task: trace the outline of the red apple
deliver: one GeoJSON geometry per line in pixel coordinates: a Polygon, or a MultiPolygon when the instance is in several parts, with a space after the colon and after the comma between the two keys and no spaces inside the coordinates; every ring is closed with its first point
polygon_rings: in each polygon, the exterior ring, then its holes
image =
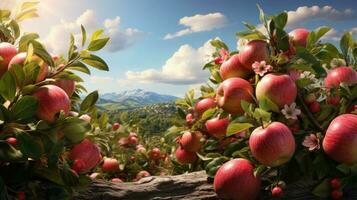
{"type": "Polygon", "coordinates": [[[247,70],[240,61],[239,58],[239,54],[235,54],[228,60],[224,62],[223,63],[220,68],[220,75],[223,80],[225,80],[229,78],[236,77],[245,78],[243,79],[248,78],[251,73],[251,70],[247,70]]]}
{"type": "Polygon", "coordinates": [[[154,148],[150,151],[149,155],[152,160],[156,160],[160,159],[161,155],[161,152],[159,148],[154,148]]]}
{"type": "Polygon", "coordinates": [[[277,186],[273,188],[271,192],[272,192],[272,196],[275,197],[279,197],[283,195],[283,191],[281,187],[277,186]]]}
{"type": "Polygon", "coordinates": [[[199,131],[191,132],[188,131],[184,133],[180,139],[179,144],[180,142],[181,147],[182,147],[187,151],[194,152],[198,152],[201,148],[201,143],[200,141],[202,137],[201,131],[200,133],[199,131]]]}
{"type": "Polygon", "coordinates": [[[102,171],[105,172],[114,172],[119,170],[119,163],[117,159],[113,158],[105,158],[102,165],[102,171]]]}
{"type": "Polygon", "coordinates": [[[327,97],[326,101],[327,103],[333,105],[337,105],[335,106],[339,105],[340,101],[340,97],[338,96],[329,96],[331,97],[327,97]]]}
{"type": "Polygon", "coordinates": [[[343,192],[342,192],[338,190],[332,190],[331,195],[332,199],[334,200],[338,200],[342,199],[343,195],[343,192]]]}
{"type": "Polygon", "coordinates": [[[6,140],[6,142],[15,148],[17,147],[17,139],[14,137],[8,137],[6,140]]]}
{"type": "Polygon", "coordinates": [[[15,46],[9,43],[5,42],[1,42],[0,45],[0,55],[2,59],[0,62],[0,78],[8,69],[8,65],[11,59],[17,54],[17,50],[15,46]]]}
{"type": "Polygon", "coordinates": [[[122,183],[123,181],[119,178],[112,178],[111,181],[113,183],[122,183]]]}
{"type": "Polygon", "coordinates": [[[221,118],[217,117],[206,121],[205,126],[208,133],[212,136],[218,139],[221,139],[225,137],[226,136],[226,132],[229,124],[229,119],[227,118],[219,119],[221,118]]]}
{"type": "Polygon", "coordinates": [[[313,113],[315,113],[320,112],[321,108],[320,103],[316,101],[312,102],[309,106],[309,110],[313,113]]]}
{"type": "Polygon", "coordinates": [[[136,145],[138,142],[138,138],[134,136],[129,136],[128,139],[128,143],[131,145],[136,145]]]}
{"type": "Polygon", "coordinates": [[[234,159],[227,162],[222,165],[218,170],[215,176],[214,181],[214,189],[218,196],[223,199],[246,200],[254,200],[258,197],[260,190],[261,181],[259,176],[257,177],[254,176],[254,168],[252,164],[248,160],[239,158],[240,159],[234,159]]]}
{"type": "Polygon", "coordinates": [[[316,101],[316,99],[317,99],[315,94],[313,93],[309,93],[311,94],[307,94],[304,98],[304,100],[306,104],[310,104],[316,101]]]}
{"type": "Polygon", "coordinates": [[[259,127],[254,130],[251,135],[249,139],[249,146],[251,150],[252,154],[258,161],[264,165],[274,167],[279,166],[289,161],[292,157],[295,151],[295,140],[293,135],[288,127],[282,123],[278,122],[272,122],[272,123],[263,128],[264,127],[259,127]]]}
{"type": "Polygon", "coordinates": [[[76,81],[72,80],[59,79],[55,81],[54,85],[55,85],[61,88],[66,92],[69,97],[71,97],[73,94],[75,90],[75,82],[76,81]]]}
{"type": "Polygon", "coordinates": [[[291,76],[280,74],[266,74],[258,83],[256,87],[256,96],[258,101],[265,99],[268,99],[274,103],[280,108],[284,107],[284,105],[288,105],[292,104],[295,100],[297,95],[297,87],[295,83],[290,77],[291,76]]]}
{"type": "Polygon", "coordinates": [[[339,189],[341,186],[341,181],[337,178],[335,178],[330,181],[330,186],[334,189],[339,189]]]}
{"type": "Polygon", "coordinates": [[[16,195],[16,199],[19,200],[26,200],[26,193],[24,192],[17,192],[16,195]]]}
{"type": "Polygon", "coordinates": [[[129,137],[138,137],[137,133],[133,132],[130,132],[128,136],[129,137]]]}
{"type": "Polygon", "coordinates": [[[77,173],[78,173],[82,172],[85,168],[86,167],[84,162],[82,160],[78,159],[76,159],[75,161],[74,159],[73,165],[72,163],[71,169],[75,171],[77,173]]]}
{"type": "Polygon", "coordinates": [[[289,35],[292,39],[294,46],[297,46],[306,47],[307,39],[309,34],[309,30],[308,30],[304,28],[297,28],[290,32],[289,35]]]}
{"type": "Polygon", "coordinates": [[[241,108],[241,101],[244,100],[248,102],[253,102],[253,89],[249,82],[243,79],[239,78],[229,78],[221,83],[218,88],[216,94],[217,102],[219,107],[220,107],[225,111],[233,115],[241,114],[245,111],[241,108]]]}
{"type": "Polygon", "coordinates": [[[186,115],[186,121],[187,125],[190,125],[188,126],[192,125],[193,121],[193,117],[192,113],[190,113],[186,115]]]}
{"type": "MultiPolygon", "coordinates": [[[[38,56],[34,55],[27,61],[30,62],[34,62],[38,64],[40,66],[40,70],[38,75],[35,81],[36,83],[39,82],[43,81],[47,77],[49,69],[48,65],[40,58],[38,56]]],[[[11,70],[13,65],[17,64],[22,66],[26,64],[25,61],[26,61],[27,53],[23,52],[22,52],[13,57],[10,62],[8,67],[11,72],[11,70]]],[[[27,80],[26,79],[25,84],[28,84],[32,82],[28,80],[27,80]]]]}
{"type": "Polygon", "coordinates": [[[268,45],[265,41],[261,40],[252,40],[245,45],[239,53],[239,59],[241,63],[247,70],[252,71],[252,64],[255,62],[265,61],[269,64],[269,54],[268,45]]]}
{"type": "Polygon", "coordinates": [[[77,160],[81,160],[84,164],[83,168],[81,168],[80,172],[83,173],[87,172],[92,169],[98,164],[101,159],[99,148],[88,139],[84,139],[82,142],[74,146],[71,150],[69,156],[70,159],[74,161],[77,160]]]}
{"type": "Polygon", "coordinates": [[[197,156],[195,152],[191,152],[187,151],[181,147],[178,147],[176,150],[175,154],[177,161],[181,164],[190,164],[194,163],[197,159],[197,156]]]}
{"type": "Polygon", "coordinates": [[[118,130],[120,128],[120,124],[118,123],[114,123],[112,126],[113,131],[114,130],[118,130]]]}
{"type": "Polygon", "coordinates": [[[91,117],[87,114],[83,114],[85,115],[82,115],[78,118],[86,122],[90,123],[91,119],[91,117]]]}
{"type": "Polygon", "coordinates": [[[121,137],[120,139],[119,137],[118,143],[119,145],[124,146],[128,145],[129,142],[127,137],[121,137]]]}
{"type": "Polygon", "coordinates": [[[339,67],[335,68],[328,72],[328,74],[324,81],[326,87],[328,88],[335,87],[339,87],[341,83],[344,83],[348,85],[352,85],[357,83],[357,74],[355,70],[354,70],[350,67],[344,66],[339,67]]]}
{"type": "Polygon", "coordinates": [[[69,114],[68,113],[71,107],[71,102],[67,94],[60,88],[56,86],[52,85],[44,85],[46,86],[42,86],[34,92],[33,96],[37,98],[39,104],[38,106],[37,113],[37,117],[40,119],[45,121],[49,123],[54,123],[56,114],[60,112],[60,111],[64,111],[65,114],[69,114]]]}
{"type": "Polygon", "coordinates": [[[350,164],[356,164],[357,162],[357,115],[351,114],[344,114],[335,118],[330,124],[326,132],[323,142],[323,148],[326,154],[336,161],[341,163],[350,164]]]}
{"type": "Polygon", "coordinates": [[[217,104],[216,103],[214,99],[212,98],[206,98],[204,99],[203,99],[197,102],[195,106],[195,111],[200,117],[206,110],[216,107],[217,104]]]}
{"type": "Polygon", "coordinates": [[[146,152],[146,148],[142,145],[140,144],[136,146],[136,151],[140,153],[145,153],[146,152]]]}

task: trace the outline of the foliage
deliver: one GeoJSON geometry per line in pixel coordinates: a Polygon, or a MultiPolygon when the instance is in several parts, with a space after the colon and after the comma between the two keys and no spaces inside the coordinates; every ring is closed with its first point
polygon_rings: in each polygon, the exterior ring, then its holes
{"type": "MultiPolygon", "coordinates": [[[[82,80],[75,72],[90,74],[89,66],[101,70],[109,70],[104,60],[93,54],[105,46],[110,38],[102,36],[102,31],[96,31],[88,41],[85,29],[82,25],[82,42],[79,47],[75,43],[73,35],[70,36],[70,46],[66,56],[51,56],[39,39],[39,35],[35,33],[21,33],[18,22],[37,16],[37,2],[24,2],[18,13],[12,13],[8,10],[0,10],[0,41],[18,45],[18,53],[25,52],[27,56],[24,66],[14,65],[0,79],[0,161],[0,187],[1,199],[8,199],[24,192],[29,199],[62,199],[67,198],[75,191],[89,183],[87,176],[77,173],[69,168],[73,162],[68,159],[67,155],[72,146],[86,138],[86,133],[98,125],[99,119],[92,115],[93,125],[78,118],[84,114],[91,114],[96,112],[95,103],[98,97],[96,90],[89,94],[83,101],[79,98],[79,94],[87,90],[80,84],[82,80]],[[58,113],[54,122],[48,122],[39,119],[38,114],[39,100],[31,95],[41,86],[54,84],[59,80],[68,80],[76,82],[76,86],[74,94],[70,96],[71,104],[71,111],[78,112],[78,116],[70,116],[65,112],[58,113]],[[48,65],[49,71],[41,81],[36,81],[40,70],[43,65],[48,65]],[[16,138],[17,144],[10,145],[6,140],[11,137],[16,138]],[[34,57],[38,57],[40,61],[30,61],[34,57]],[[66,133],[60,135],[64,129],[66,133]]],[[[7,65],[1,67],[7,69],[7,65]]]]}

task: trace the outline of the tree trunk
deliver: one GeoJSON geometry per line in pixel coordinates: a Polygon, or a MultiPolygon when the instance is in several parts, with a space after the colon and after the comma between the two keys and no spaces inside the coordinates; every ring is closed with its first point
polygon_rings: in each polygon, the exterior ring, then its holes
{"type": "MultiPolygon", "coordinates": [[[[182,199],[189,200],[193,199],[198,200],[203,200],[218,199],[213,189],[212,183],[208,183],[206,173],[202,171],[174,176],[156,176],[144,178],[137,182],[119,183],[113,183],[101,180],[94,181],[90,186],[72,198],[76,200],[110,200],[117,199],[140,200],[155,200],[182,199]]],[[[312,189],[316,186],[317,182],[307,181],[301,181],[297,183],[289,185],[284,189],[284,196],[280,199],[299,200],[322,200],[311,193],[312,189]]],[[[357,199],[357,189],[355,188],[344,191],[344,199],[357,199]]],[[[271,195],[269,191],[261,192],[260,200],[272,199],[271,195]]]]}
{"type": "Polygon", "coordinates": [[[113,183],[102,181],[94,181],[90,187],[81,192],[72,199],[83,200],[101,200],[124,199],[140,200],[141,199],[163,200],[172,199],[203,199],[207,200],[212,199],[217,199],[216,195],[213,190],[212,184],[207,183],[207,177],[204,171],[174,176],[156,176],[144,178],[137,182],[119,183],[113,183]]]}

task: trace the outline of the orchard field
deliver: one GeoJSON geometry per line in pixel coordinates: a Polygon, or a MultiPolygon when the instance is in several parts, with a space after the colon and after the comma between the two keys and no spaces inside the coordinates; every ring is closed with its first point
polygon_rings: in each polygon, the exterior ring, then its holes
{"type": "Polygon", "coordinates": [[[207,63],[200,67],[210,73],[208,81],[197,89],[188,90],[184,98],[179,98],[174,101],[137,106],[138,102],[133,101],[125,105],[101,99],[100,91],[87,91],[83,83],[82,74],[91,75],[91,70],[110,71],[111,66],[100,55],[101,50],[112,41],[104,30],[88,31],[84,25],[79,26],[80,34],[69,34],[69,49],[57,55],[50,52],[37,33],[22,32],[21,23],[38,16],[37,11],[38,2],[25,2],[15,11],[0,8],[0,200],[25,199],[230,199],[243,200],[266,199],[357,199],[357,44],[351,32],[346,32],[333,44],[321,39],[333,29],[324,25],[316,29],[297,28],[287,32],[288,12],[283,12],[269,16],[258,6],[259,27],[244,21],[245,30],[237,32],[238,50],[219,39],[211,39],[209,43],[214,50],[207,63]]]}

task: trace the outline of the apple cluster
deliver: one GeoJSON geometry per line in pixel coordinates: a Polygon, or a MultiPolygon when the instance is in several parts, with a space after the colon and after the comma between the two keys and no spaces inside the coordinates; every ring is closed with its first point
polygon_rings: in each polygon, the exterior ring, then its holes
{"type": "MultiPolygon", "coordinates": [[[[201,97],[195,100],[194,91],[189,91],[185,98],[177,101],[186,121],[186,130],[180,132],[175,158],[182,164],[199,164],[206,170],[209,177],[214,179],[214,188],[219,197],[226,199],[256,199],[269,188],[271,197],[284,197],[285,180],[289,183],[299,180],[299,176],[294,176],[291,170],[301,170],[300,166],[306,166],[310,163],[317,164],[321,167],[333,164],[329,171],[320,172],[318,168],[313,168],[311,178],[321,182],[316,192],[326,184],[324,178],[338,174],[350,182],[349,172],[357,163],[357,117],[355,109],[357,102],[357,87],[356,56],[350,52],[356,50],[356,44],[350,34],[346,33],[341,40],[342,54],[331,43],[325,44],[319,39],[331,29],[324,27],[313,31],[303,28],[298,28],[286,33],[283,29],[287,20],[287,14],[283,13],[267,19],[260,8],[262,23],[267,32],[261,32],[252,25],[246,24],[249,30],[237,33],[240,38],[238,50],[230,52],[226,44],[219,40],[212,40],[211,44],[218,50],[213,54],[213,59],[203,67],[211,72],[210,82],[214,84],[201,86],[201,97]],[[307,160],[302,160],[301,156],[306,156],[307,160]],[[342,165],[346,170],[341,173],[342,165]]],[[[341,199],[344,194],[342,188],[338,187],[331,196],[335,199],[341,199]]],[[[324,194],[318,191],[316,195],[330,196],[327,188],[324,194]]]]}

